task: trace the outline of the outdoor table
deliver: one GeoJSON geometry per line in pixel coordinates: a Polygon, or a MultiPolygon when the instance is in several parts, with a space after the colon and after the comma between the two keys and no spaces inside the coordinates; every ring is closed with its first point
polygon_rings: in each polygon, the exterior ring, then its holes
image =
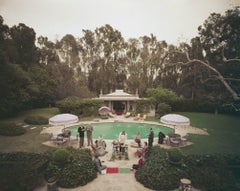
{"type": "Polygon", "coordinates": [[[180,191],[185,191],[186,190],[191,191],[191,181],[188,179],[184,178],[180,180],[180,191]]]}

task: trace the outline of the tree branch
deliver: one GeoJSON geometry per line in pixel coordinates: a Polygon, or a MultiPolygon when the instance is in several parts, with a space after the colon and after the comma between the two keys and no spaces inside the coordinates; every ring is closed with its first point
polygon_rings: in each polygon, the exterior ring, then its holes
{"type": "Polygon", "coordinates": [[[227,63],[230,62],[239,62],[240,64],[240,59],[239,58],[229,59],[226,58],[224,52],[226,44],[223,44],[222,47],[223,47],[221,53],[223,60],[223,62],[227,63]]]}
{"type": "Polygon", "coordinates": [[[198,62],[199,63],[206,67],[212,71],[216,74],[218,79],[220,80],[227,90],[232,96],[235,101],[240,100],[240,97],[238,95],[231,87],[226,81],[225,79],[221,74],[221,73],[214,68],[212,66],[205,62],[201,60],[195,59],[193,59],[191,60],[187,52],[185,52],[186,56],[188,60],[189,61],[185,63],[181,62],[180,63],[184,64],[182,65],[187,65],[189,64],[198,62]]]}

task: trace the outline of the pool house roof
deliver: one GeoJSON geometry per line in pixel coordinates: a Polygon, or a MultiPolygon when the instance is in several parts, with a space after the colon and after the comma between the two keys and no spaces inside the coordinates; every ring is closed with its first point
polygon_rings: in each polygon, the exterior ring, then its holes
{"type": "Polygon", "coordinates": [[[99,99],[104,100],[113,100],[117,101],[120,100],[118,101],[129,100],[138,100],[139,98],[138,94],[134,95],[124,92],[123,90],[117,89],[118,90],[114,90],[116,91],[108,94],[100,94],[99,99]]]}

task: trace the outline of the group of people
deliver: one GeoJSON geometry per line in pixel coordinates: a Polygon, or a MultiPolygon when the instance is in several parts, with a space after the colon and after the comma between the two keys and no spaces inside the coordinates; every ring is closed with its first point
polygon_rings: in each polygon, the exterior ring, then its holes
{"type": "MultiPolygon", "coordinates": [[[[133,164],[132,167],[133,170],[138,170],[142,165],[144,161],[146,155],[150,147],[152,147],[154,140],[154,133],[152,128],[150,128],[149,131],[148,138],[148,142],[144,142],[144,146],[142,148],[141,145],[141,141],[140,134],[138,131],[136,134],[134,140],[138,145],[139,148],[137,150],[135,154],[136,155],[139,157],[138,162],[137,164],[133,164]]],[[[164,138],[166,137],[164,133],[160,131],[158,135],[158,144],[163,144],[164,138]]]]}
{"type": "Polygon", "coordinates": [[[87,146],[91,146],[94,158],[93,161],[96,167],[97,171],[101,174],[102,170],[106,169],[106,165],[102,165],[102,163],[99,157],[99,156],[103,156],[107,153],[106,148],[107,147],[106,143],[103,138],[102,134],[100,134],[98,139],[93,143],[93,136],[92,138],[93,132],[93,127],[91,124],[87,124],[85,127],[82,123],[78,128],[79,140],[79,148],[80,148],[84,147],[84,143],[85,131],[87,135],[87,146]]]}
{"type": "Polygon", "coordinates": [[[86,130],[87,138],[87,146],[91,146],[92,150],[94,155],[102,156],[106,154],[107,153],[106,148],[106,143],[103,139],[103,138],[102,134],[100,134],[98,139],[93,143],[93,137],[92,139],[93,130],[93,126],[90,124],[89,123],[86,127],[82,124],[81,124],[78,129],[79,137],[79,148],[85,147],[84,146],[84,140],[85,132],[86,130]]]}
{"type": "MultiPolygon", "coordinates": [[[[99,156],[103,156],[107,153],[106,148],[106,143],[103,139],[103,136],[100,134],[98,139],[96,139],[93,145],[93,140],[92,136],[93,132],[93,128],[91,124],[87,124],[86,127],[84,125],[80,125],[78,129],[79,137],[80,138],[79,142],[79,146],[81,149],[84,145],[84,136],[86,131],[87,137],[87,145],[91,147],[93,152],[94,160],[93,160],[96,166],[99,173],[101,173],[106,167],[106,166],[102,164],[101,159],[100,161],[99,156]]],[[[137,132],[134,138],[134,141],[138,144],[138,148],[135,154],[137,155],[139,159],[137,164],[133,164],[132,167],[133,170],[138,170],[142,165],[144,161],[147,152],[148,152],[149,148],[153,146],[154,138],[154,133],[152,128],[149,128],[148,140],[147,142],[145,141],[142,147],[140,132],[137,132]]],[[[124,153],[125,151],[126,144],[127,138],[127,134],[125,131],[121,131],[119,135],[118,140],[114,141],[113,140],[113,145],[118,145],[119,147],[120,153],[124,153]]],[[[158,138],[158,144],[162,144],[165,137],[164,133],[160,132],[159,131],[158,138]]]]}
{"type": "Polygon", "coordinates": [[[137,164],[133,164],[132,166],[132,170],[136,171],[137,170],[142,166],[145,159],[145,157],[150,147],[152,147],[154,139],[154,133],[152,128],[150,128],[149,131],[148,138],[148,142],[146,142],[145,140],[144,145],[142,148],[140,133],[138,131],[136,134],[134,140],[138,145],[138,148],[136,152],[135,151],[135,155],[137,155],[139,159],[138,158],[138,162],[137,164]]]}
{"type": "Polygon", "coordinates": [[[82,123],[78,128],[79,138],[80,139],[79,142],[79,146],[81,149],[84,145],[84,142],[85,130],[87,134],[87,140],[88,144],[87,144],[88,146],[93,145],[93,141],[92,136],[93,128],[91,124],[89,124],[85,127],[82,123]]]}

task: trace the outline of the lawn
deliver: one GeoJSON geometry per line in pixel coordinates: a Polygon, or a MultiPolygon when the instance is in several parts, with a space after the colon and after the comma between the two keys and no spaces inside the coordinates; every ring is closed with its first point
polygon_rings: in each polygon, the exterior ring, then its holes
{"type": "MultiPolygon", "coordinates": [[[[200,128],[207,129],[209,136],[201,135],[190,135],[189,138],[194,144],[190,146],[183,148],[183,152],[187,154],[198,154],[221,153],[233,153],[240,154],[239,146],[240,144],[240,117],[217,114],[197,113],[188,113],[182,112],[181,114],[186,116],[190,118],[192,126],[200,128]]],[[[19,151],[42,152],[50,148],[40,144],[48,139],[48,135],[44,135],[40,134],[43,126],[35,126],[35,129],[30,129],[34,126],[26,127],[27,133],[21,136],[12,137],[0,136],[1,143],[0,146],[0,151],[4,152],[19,151]]],[[[12,118],[4,121],[9,121],[17,123],[24,125],[24,120],[26,116],[33,115],[40,115],[49,118],[60,112],[55,108],[45,108],[43,109],[37,109],[24,112],[15,118],[12,118]]],[[[81,121],[90,120],[90,118],[82,118],[81,121]]],[[[153,118],[148,118],[148,120],[156,120],[153,118]]]]}
{"type": "Polygon", "coordinates": [[[240,116],[233,116],[217,114],[217,115],[213,114],[201,113],[180,113],[190,118],[192,126],[208,130],[209,136],[199,135],[190,135],[189,138],[194,144],[190,146],[183,149],[184,152],[190,154],[199,154],[220,153],[224,153],[222,154],[231,153],[240,154],[239,146],[240,144],[240,116]]]}
{"type": "MultiPolygon", "coordinates": [[[[10,152],[17,151],[36,152],[40,153],[50,149],[49,148],[49,147],[43,145],[42,142],[49,140],[49,136],[45,134],[40,134],[44,125],[32,125],[25,127],[27,131],[24,135],[18,136],[9,137],[7,136],[2,136],[0,135],[1,144],[0,145],[0,152],[10,152]],[[37,128],[32,128],[35,127],[37,128]]],[[[25,126],[24,120],[27,116],[38,115],[43,116],[49,118],[54,115],[60,112],[57,108],[42,108],[40,109],[36,109],[23,112],[17,116],[13,118],[10,118],[6,120],[1,120],[0,122],[12,122],[20,125],[25,126]]]]}

